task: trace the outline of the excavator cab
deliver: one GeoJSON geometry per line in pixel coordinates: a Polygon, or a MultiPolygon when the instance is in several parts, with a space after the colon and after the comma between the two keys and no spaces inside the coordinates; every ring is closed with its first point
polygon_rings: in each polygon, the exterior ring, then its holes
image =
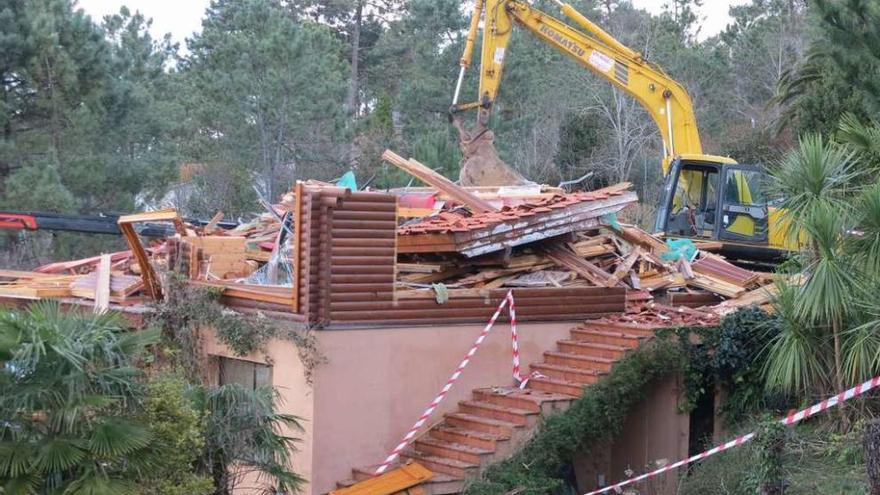
{"type": "Polygon", "coordinates": [[[699,156],[694,158],[680,157],[674,159],[670,165],[660,200],[655,229],[669,237],[686,238],[709,241],[723,241],[723,253],[739,258],[773,261],[783,254],[784,250],[772,249],[769,233],[771,207],[764,193],[765,176],[761,168],[753,165],[743,165],[722,157],[699,156]]]}

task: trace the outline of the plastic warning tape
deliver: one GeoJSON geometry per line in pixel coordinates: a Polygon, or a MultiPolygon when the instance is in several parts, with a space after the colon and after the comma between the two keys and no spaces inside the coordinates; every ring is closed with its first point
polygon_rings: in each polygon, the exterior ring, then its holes
{"type": "Polygon", "coordinates": [[[397,459],[402,451],[406,448],[446,396],[460,376],[490,332],[503,311],[507,306],[510,316],[512,349],[513,353],[513,375],[516,381],[520,383],[520,388],[524,388],[527,381],[522,379],[520,375],[520,365],[513,290],[509,290],[495,312],[457,368],[447,381],[438,394],[431,402],[401,441],[392,451],[381,465],[375,470],[374,475],[381,475],[397,459]]]}
{"type": "MultiPolygon", "coordinates": [[[[743,444],[751,440],[756,436],[753,432],[734,439],[688,458],[610,486],[587,493],[586,495],[595,495],[610,492],[620,493],[620,489],[628,485],[634,484],[703,459],[743,444]]],[[[880,385],[880,375],[820,402],[808,408],[795,412],[780,420],[783,425],[792,425],[862,394],[880,385]]]]}

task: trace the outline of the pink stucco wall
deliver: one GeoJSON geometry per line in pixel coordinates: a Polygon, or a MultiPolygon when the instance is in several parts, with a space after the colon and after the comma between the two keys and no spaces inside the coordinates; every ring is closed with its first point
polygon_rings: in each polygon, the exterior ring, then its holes
{"type": "MultiPolygon", "coordinates": [[[[295,470],[309,480],[302,493],[308,495],[324,494],[336,488],[336,482],[351,477],[351,468],[378,465],[415,421],[447,380],[482,329],[481,325],[438,325],[431,327],[317,331],[318,347],[328,361],[315,369],[313,385],[306,384],[303,368],[293,344],[285,340],[272,340],[266,354],[243,358],[273,365],[272,379],[284,399],[282,411],[302,417],[305,432],[291,432],[302,440],[300,451],[293,457],[295,470]]],[[[580,490],[594,487],[599,472],[610,482],[622,478],[627,465],[639,470],[649,463],[663,458],[673,461],[687,454],[688,415],[676,412],[681,393],[679,380],[672,378],[652,385],[641,402],[630,413],[623,434],[588,456],[578,458],[575,463],[580,490]]],[[[509,328],[506,323],[499,323],[484,343],[444,402],[434,414],[429,424],[442,420],[443,414],[456,409],[458,401],[468,399],[473,388],[513,384],[509,328]]],[[[520,324],[518,330],[523,371],[527,372],[529,363],[542,361],[542,352],[555,349],[556,341],[567,337],[577,321],[539,324],[520,324]]],[[[236,357],[215,340],[212,332],[204,332],[204,349],[208,355],[236,357]]],[[[675,483],[672,477],[654,493],[666,493],[675,483]]]]}
{"type": "MultiPolygon", "coordinates": [[[[439,324],[432,327],[388,329],[322,331],[318,333],[320,348],[330,361],[316,372],[314,399],[314,445],[311,494],[321,494],[333,489],[337,481],[351,477],[351,467],[378,465],[407,431],[444,384],[482,330],[481,325],[449,326],[439,324]]],[[[469,399],[473,388],[513,384],[509,327],[499,322],[429,423],[441,420],[443,413],[454,410],[460,400],[469,399]]],[[[519,324],[518,329],[522,364],[526,372],[529,363],[541,361],[543,351],[555,349],[555,341],[567,337],[575,321],[549,324],[519,324]]]]}

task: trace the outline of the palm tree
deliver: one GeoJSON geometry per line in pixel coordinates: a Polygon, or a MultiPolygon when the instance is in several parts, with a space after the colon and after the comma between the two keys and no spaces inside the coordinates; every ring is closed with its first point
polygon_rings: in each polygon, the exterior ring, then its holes
{"type": "Polygon", "coordinates": [[[780,300],[777,309],[785,325],[766,369],[769,374],[767,384],[790,391],[794,388],[824,389],[823,384],[814,382],[822,373],[811,373],[814,383],[790,382],[795,378],[802,380],[807,377],[787,367],[800,363],[813,362],[812,370],[820,361],[804,356],[794,356],[789,353],[806,351],[808,347],[792,345],[797,342],[804,344],[802,337],[816,330],[831,334],[833,360],[831,374],[835,378],[833,385],[839,388],[843,386],[841,336],[842,324],[852,315],[856,282],[849,253],[843,247],[852,214],[851,193],[859,174],[855,152],[816,136],[807,136],[801,139],[799,146],[770,171],[774,180],[770,185],[770,190],[783,199],[780,206],[784,209],[783,218],[789,225],[788,235],[794,237],[807,236],[808,240],[804,250],[797,256],[804,269],[803,283],[786,290],[795,291],[785,300],[780,300]],[[801,329],[800,325],[807,325],[810,329],[801,329]]]}
{"type": "Polygon", "coordinates": [[[148,428],[132,419],[140,390],[135,363],[147,345],[157,340],[159,334],[150,331],[127,332],[120,318],[110,314],[98,315],[80,312],[64,312],[54,302],[40,302],[23,311],[0,310],[0,362],[6,363],[0,372],[0,492],[7,494],[89,493],[95,495],[137,493],[133,480],[139,470],[143,469],[144,453],[149,448],[152,436],[148,428]]]}
{"type": "Polygon", "coordinates": [[[271,387],[246,388],[237,384],[228,384],[213,388],[197,387],[192,390],[192,397],[196,407],[206,412],[205,437],[206,443],[202,461],[202,470],[212,473],[218,494],[230,494],[249,475],[253,474],[263,483],[259,488],[262,492],[271,495],[296,492],[306,480],[292,471],[292,455],[299,440],[286,434],[285,431],[302,431],[299,417],[277,412],[278,398],[276,390],[271,387]]]}
{"type": "Polygon", "coordinates": [[[784,219],[790,223],[789,235],[807,237],[806,248],[795,257],[804,270],[797,284],[783,287],[776,301],[776,313],[783,323],[783,331],[771,347],[765,369],[767,387],[792,392],[827,392],[844,389],[846,384],[877,372],[880,366],[880,317],[875,302],[869,296],[880,283],[880,186],[877,182],[877,151],[880,147],[880,129],[875,125],[864,127],[853,117],[845,117],[836,143],[814,135],[801,139],[799,146],[770,171],[774,181],[770,187],[782,200],[781,207],[786,209],[784,219]]]}

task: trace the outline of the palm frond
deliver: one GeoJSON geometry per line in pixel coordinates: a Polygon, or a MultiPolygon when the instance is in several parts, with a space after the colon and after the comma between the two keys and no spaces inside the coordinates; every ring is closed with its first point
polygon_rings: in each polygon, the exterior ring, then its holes
{"type": "Polygon", "coordinates": [[[9,478],[18,478],[25,475],[30,469],[32,456],[34,452],[33,446],[30,442],[24,441],[5,441],[0,443],[0,478],[4,479],[9,478]]]}
{"type": "Polygon", "coordinates": [[[37,452],[34,458],[34,468],[43,473],[55,473],[64,471],[74,466],[86,457],[86,452],[84,448],[83,441],[73,438],[54,438],[44,443],[37,452]]]}
{"type": "Polygon", "coordinates": [[[809,236],[813,249],[807,256],[808,262],[805,267],[806,280],[799,289],[798,314],[803,319],[817,325],[829,325],[833,322],[842,321],[854,311],[856,302],[854,295],[859,286],[859,272],[855,269],[854,261],[844,248],[844,240],[847,233],[839,212],[829,205],[819,205],[814,207],[800,223],[809,236]]]}
{"type": "Polygon", "coordinates": [[[3,483],[0,487],[0,493],[7,495],[32,495],[37,492],[41,481],[40,476],[36,473],[29,473],[18,476],[9,478],[3,477],[2,479],[3,483]]]}
{"type": "Polygon", "coordinates": [[[876,183],[861,194],[857,201],[858,218],[855,224],[855,231],[849,235],[848,243],[854,256],[858,259],[868,274],[876,277],[880,276],[880,183],[876,183]]]}
{"type": "Polygon", "coordinates": [[[780,323],[780,331],[768,344],[763,372],[766,388],[773,392],[781,392],[789,394],[797,393],[808,395],[810,391],[819,387],[825,380],[828,368],[824,354],[823,340],[809,323],[802,321],[799,310],[800,286],[790,285],[779,279],[778,283],[779,291],[773,302],[774,312],[780,323]]]}
{"type": "Polygon", "coordinates": [[[136,495],[140,493],[138,489],[137,485],[128,480],[106,476],[99,472],[87,472],[80,478],[72,482],[64,491],[63,495],[136,495]]]}
{"type": "Polygon", "coordinates": [[[846,332],[843,345],[844,373],[850,383],[861,382],[875,375],[880,368],[880,320],[874,320],[858,326],[846,332]]]}
{"type": "Polygon", "coordinates": [[[107,418],[96,424],[88,443],[90,450],[100,456],[113,457],[124,456],[149,445],[152,435],[148,428],[123,418],[107,418]]]}
{"type": "Polygon", "coordinates": [[[838,140],[848,145],[861,152],[876,156],[880,155],[880,123],[873,121],[868,125],[864,124],[858,117],[851,113],[846,113],[841,118],[837,135],[838,140]]]}
{"type": "Polygon", "coordinates": [[[788,221],[795,228],[789,229],[788,235],[792,236],[796,235],[804,220],[818,208],[826,207],[838,211],[841,216],[848,217],[851,207],[846,200],[846,193],[856,188],[859,175],[856,165],[855,152],[829,142],[817,135],[808,135],[801,138],[799,145],[779,162],[770,167],[770,174],[774,180],[768,183],[768,190],[775,196],[782,198],[783,219],[788,221]]]}

